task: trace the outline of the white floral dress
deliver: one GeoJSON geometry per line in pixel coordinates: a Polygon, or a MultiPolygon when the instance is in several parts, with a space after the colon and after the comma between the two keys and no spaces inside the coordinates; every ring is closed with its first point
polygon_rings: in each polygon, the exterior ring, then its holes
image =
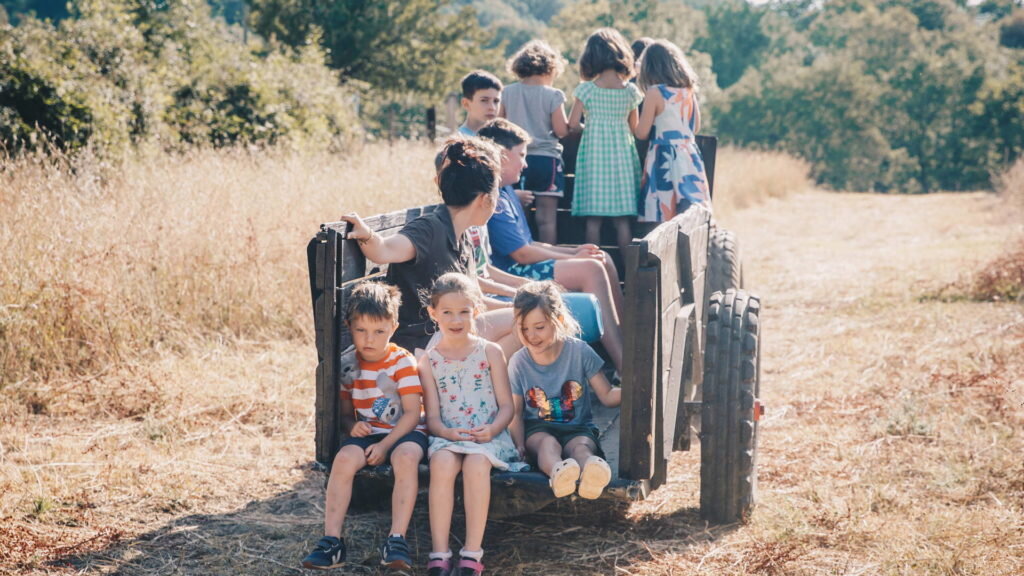
{"type": "MultiPolygon", "coordinates": [[[[463,428],[470,429],[492,423],[498,411],[498,407],[490,374],[490,365],[486,357],[486,341],[480,339],[471,353],[464,359],[449,359],[440,354],[435,347],[427,351],[438,393],[442,421],[448,428],[463,428]]],[[[520,470],[524,465],[516,462],[519,457],[507,428],[487,443],[478,443],[471,441],[453,441],[434,436],[430,437],[429,452],[430,457],[441,449],[463,454],[482,454],[488,457],[494,467],[500,470],[520,470]]]]}

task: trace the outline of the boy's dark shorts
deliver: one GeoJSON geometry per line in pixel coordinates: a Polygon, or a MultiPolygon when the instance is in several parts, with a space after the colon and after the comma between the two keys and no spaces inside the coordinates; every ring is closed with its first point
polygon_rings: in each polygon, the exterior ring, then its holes
{"type": "Polygon", "coordinates": [[[520,183],[521,189],[533,192],[535,196],[548,196],[560,198],[564,195],[564,166],[561,158],[541,155],[526,155],[527,168],[522,173],[520,183]]]}
{"type": "Polygon", "coordinates": [[[560,444],[564,447],[569,441],[576,437],[583,436],[591,439],[596,446],[595,455],[604,458],[605,456],[598,438],[599,431],[596,427],[585,425],[576,425],[555,423],[539,420],[525,420],[525,439],[534,433],[543,432],[549,434],[557,439],[560,444]]]}
{"type": "MultiPolygon", "coordinates": [[[[420,446],[423,452],[423,456],[425,459],[428,449],[428,442],[426,434],[415,430],[398,439],[388,452],[388,463],[394,450],[403,443],[410,442],[420,446]]],[[[350,437],[343,441],[339,449],[352,445],[357,446],[364,450],[370,446],[379,442],[385,438],[388,434],[373,434],[365,437],[350,437]]]]}

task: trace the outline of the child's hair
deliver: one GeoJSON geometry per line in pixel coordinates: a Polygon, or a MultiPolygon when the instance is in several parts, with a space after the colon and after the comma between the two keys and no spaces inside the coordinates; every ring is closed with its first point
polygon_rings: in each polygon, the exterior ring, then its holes
{"type": "Polygon", "coordinates": [[[531,40],[516,52],[507,62],[507,70],[519,78],[526,78],[534,76],[544,76],[553,75],[557,77],[564,71],[565,59],[545,42],[540,40],[531,40]]]}
{"type": "Polygon", "coordinates": [[[634,72],[634,60],[630,46],[617,30],[610,28],[603,28],[596,31],[588,38],[582,55],[579,62],[580,76],[585,80],[592,80],[606,70],[613,68],[620,77],[629,78],[634,72]]]}
{"type": "Polygon", "coordinates": [[[640,58],[646,48],[650,46],[655,41],[649,37],[641,37],[633,42],[631,46],[635,62],[640,60],[640,58]]]}
{"type": "Polygon", "coordinates": [[[501,151],[491,142],[476,137],[456,136],[445,142],[435,159],[435,166],[437,170],[437,183],[445,204],[454,207],[468,206],[479,195],[496,193],[500,179],[501,169],[501,151]]]}
{"type": "Polygon", "coordinates": [[[577,336],[581,331],[579,325],[568,309],[561,295],[561,290],[557,284],[550,280],[529,282],[519,287],[514,298],[513,306],[516,326],[520,326],[526,315],[535,309],[539,309],[549,321],[553,323],[555,327],[556,338],[560,340],[577,336]]]}
{"type": "Polygon", "coordinates": [[[397,287],[389,284],[367,280],[356,284],[347,298],[344,318],[349,325],[357,318],[367,316],[375,319],[397,321],[401,302],[401,294],[397,287]]]}
{"type": "Polygon", "coordinates": [[[488,89],[495,89],[500,92],[504,89],[500,80],[492,74],[483,70],[474,70],[461,79],[461,86],[463,97],[467,99],[471,100],[477,91],[488,89]]]}
{"type": "Polygon", "coordinates": [[[531,140],[529,133],[524,129],[510,121],[503,118],[497,118],[484,125],[478,132],[479,137],[493,142],[504,149],[509,150],[524,143],[528,144],[531,140]]]}
{"type": "Polygon", "coordinates": [[[457,293],[467,297],[473,304],[473,308],[478,311],[483,310],[483,296],[477,283],[465,274],[456,272],[448,272],[438,277],[434,282],[427,296],[427,302],[430,307],[436,308],[441,297],[448,294],[457,293]]]}
{"type": "Polygon", "coordinates": [[[676,87],[690,88],[694,91],[699,90],[698,77],[678,46],[666,40],[659,39],[646,48],[642,61],[638,79],[639,85],[645,90],[652,86],[661,85],[676,87]]]}

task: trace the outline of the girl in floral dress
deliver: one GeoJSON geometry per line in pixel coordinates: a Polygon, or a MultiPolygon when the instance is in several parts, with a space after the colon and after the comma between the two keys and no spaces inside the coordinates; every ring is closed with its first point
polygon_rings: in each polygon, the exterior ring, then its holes
{"type": "Polygon", "coordinates": [[[658,40],[646,48],[642,56],[638,82],[646,91],[643,112],[634,133],[638,139],[647,139],[653,126],[654,131],[650,139],[638,207],[639,221],[656,223],[670,220],[693,204],[699,204],[710,209],[708,186],[703,162],[694,135],[700,128],[700,112],[697,99],[697,76],[679,48],[667,40],[658,40]]]}
{"type": "Polygon", "coordinates": [[[432,542],[428,571],[429,576],[476,576],[482,573],[482,543],[487,517],[490,494],[491,469],[507,470],[520,456],[507,429],[513,417],[513,405],[504,355],[498,345],[481,338],[474,333],[474,320],[482,304],[482,295],[472,279],[460,273],[447,273],[438,278],[431,289],[428,311],[441,335],[440,341],[422,357],[419,364],[428,428],[431,435],[429,450],[430,477],[429,508],[432,542]],[[449,536],[454,505],[454,481],[460,472],[463,476],[466,535],[457,565],[453,565],[449,536]]]}

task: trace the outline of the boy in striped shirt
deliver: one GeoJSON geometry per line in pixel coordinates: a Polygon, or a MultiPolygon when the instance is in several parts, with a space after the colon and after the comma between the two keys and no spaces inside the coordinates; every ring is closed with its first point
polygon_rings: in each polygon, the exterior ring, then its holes
{"type": "Polygon", "coordinates": [[[397,287],[370,281],[358,284],[349,296],[345,313],[355,349],[357,365],[350,383],[343,383],[340,395],[342,429],[351,436],[344,441],[333,463],[326,493],[325,535],[302,563],[305,568],[327,569],[341,565],[345,558],[345,545],[342,536],[343,524],[351,498],[354,475],[366,465],[376,466],[391,461],[395,482],[392,497],[392,518],[391,531],[381,550],[381,564],[393,571],[408,572],[411,568],[411,556],[404,535],[410,522],[418,490],[418,466],[427,451],[426,428],[422,410],[422,390],[414,357],[406,350],[390,342],[396,328],[401,297],[397,287]]]}

